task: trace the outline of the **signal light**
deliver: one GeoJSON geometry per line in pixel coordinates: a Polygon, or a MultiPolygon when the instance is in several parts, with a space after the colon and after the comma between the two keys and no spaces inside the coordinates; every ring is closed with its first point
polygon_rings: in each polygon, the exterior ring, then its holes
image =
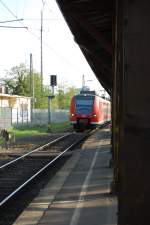
{"type": "Polygon", "coordinates": [[[57,86],[57,76],[55,75],[51,75],[50,80],[50,85],[53,86],[57,86]]]}

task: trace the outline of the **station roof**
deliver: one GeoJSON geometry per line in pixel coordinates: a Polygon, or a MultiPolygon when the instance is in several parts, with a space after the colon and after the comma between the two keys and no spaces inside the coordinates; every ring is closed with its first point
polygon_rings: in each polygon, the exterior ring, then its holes
{"type": "Polygon", "coordinates": [[[114,5],[113,7],[114,1],[112,0],[107,0],[103,1],[97,0],[56,0],[73,35],[76,42],[79,46],[84,55],[96,76],[99,81],[109,94],[111,94],[112,86],[112,35],[113,19],[114,5]]]}

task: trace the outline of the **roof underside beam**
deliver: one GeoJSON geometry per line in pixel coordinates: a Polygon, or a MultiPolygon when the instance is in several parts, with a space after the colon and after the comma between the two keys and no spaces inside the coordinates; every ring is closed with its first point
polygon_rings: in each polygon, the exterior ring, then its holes
{"type": "Polygon", "coordinates": [[[94,28],[94,26],[88,23],[86,19],[87,18],[85,18],[82,16],[77,14],[73,14],[74,19],[90,34],[97,42],[97,43],[109,53],[112,54],[112,47],[111,43],[107,40],[101,32],[94,28]]]}
{"type": "Polygon", "coordinates": [[[114,0],[106,0],[101,2],[101,5],[99,0],[56,0],[74,36],[75,40],[79,46],[84,55],[99,81],[110,94],[112,89],[112,57],[113,53],[112,42],[112,28],[113,8],[114,0]]]}

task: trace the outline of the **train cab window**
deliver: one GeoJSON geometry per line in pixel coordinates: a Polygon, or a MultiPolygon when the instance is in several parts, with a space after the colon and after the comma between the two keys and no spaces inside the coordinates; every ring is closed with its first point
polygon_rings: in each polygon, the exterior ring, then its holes
{"type": "Polygon", "coordinates": [[[76,96],[75,100],[76,106],[76,113],[79,114],[88,114],[92,113],[93,108],[94,96],[76,96]]]}

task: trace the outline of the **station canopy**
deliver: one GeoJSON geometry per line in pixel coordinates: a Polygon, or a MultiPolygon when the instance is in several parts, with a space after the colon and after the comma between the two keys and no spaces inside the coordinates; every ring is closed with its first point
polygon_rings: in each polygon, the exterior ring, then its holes
{"type": "Polygon", "coordinates": [[[65,19],[73,35],[76,42],[79,46],[89,64],[96,76],[99,81],[109,94],[111,94],[112,88],[112,51],[113,53],[112,45],[113,39],[112,34],[113,24],[114,0],[56,0],[65,19]]]}

